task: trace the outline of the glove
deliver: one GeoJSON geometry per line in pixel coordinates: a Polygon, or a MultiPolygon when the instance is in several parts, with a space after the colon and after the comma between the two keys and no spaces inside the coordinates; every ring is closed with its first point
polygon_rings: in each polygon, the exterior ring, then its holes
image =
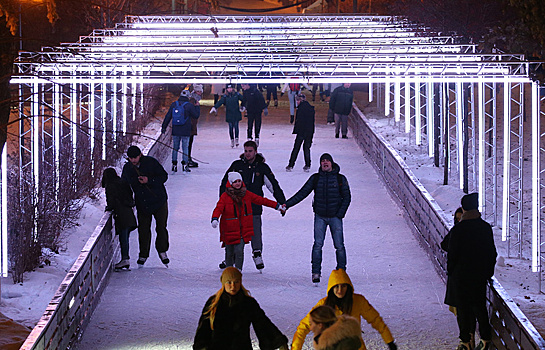
{"type": "Polygon", "coordinates": [[[213,219],[211,222],[211,224],[212,228],[216,229],[218,226],[218,221],[217,219],[213,219]]]}
{"type": "Polygon", "coordinates": [[[246,108],[244,107],[242,107],[239,109],[241,113],[245,113],[243,112],[246,111],[246,108]]]}
{"type": "Polygon", "coordinates": [[[212,107],[209,113],[212,114],[214,113],[215,115],[217,112],[217,111],[215,107],[212,107]]]}
{"type": "Polygon", "coordinates": [[[280,96],[282,97],[284,94],[284,92],[281,92],[280,96]]]}
{"type": "Polygon", "coordinates": [[[264,116],[268,116],[268,108],[265,108],[263,112],[264,114],[264,116]]]}
{"type": "Polygon", "coordinates": [[[389,348],[389,350],[397,350],[397,346],[393,340],[392,342],[391,342],[387,344],[389,348]]]}

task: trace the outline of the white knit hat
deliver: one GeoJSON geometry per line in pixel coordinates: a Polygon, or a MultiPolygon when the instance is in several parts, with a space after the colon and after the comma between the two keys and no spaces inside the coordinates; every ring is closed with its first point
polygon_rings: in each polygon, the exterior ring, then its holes
{"type": "Polygon", "coordinates": [[[240,174],[241,173],[235,172],[229,172],[228,175],[228,180],[230,184],[237,180],[241,180],[242,182],[242,178],[240,174]]]}

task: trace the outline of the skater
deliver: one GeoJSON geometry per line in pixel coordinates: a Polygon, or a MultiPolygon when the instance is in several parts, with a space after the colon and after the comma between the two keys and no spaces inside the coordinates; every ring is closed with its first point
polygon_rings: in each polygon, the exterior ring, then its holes
{"type": "Polygon", "coordinates": [[[119,238],[121,254],[121,261],[114,265],[115,270],[130,269],[129,242],[129,233],[137,228],[137,224],[133,209],[135,205],[132,191],[129,184],[121,180],[114,168],[108,168],[103,171],[101,185],[105,188],[106,200],[106,211],[112,211],[115,223],[115,231],[119,238]]]}
{"type": "Polygon", "coordinates": [[[213,212],[211,223],[213,228],[217,228],[220,217],[220,240],[225,247],[225,262],[226,266],[233,266],[233,264],[240,270],[242,270],[244,258],[244,246],[251,241],[254,231],[252,205],[264,205],[283,212],[283,207],[278,203],[248,191],[242,180],[242,176],[237,172],[229,172],[225,192],[221,195],[213,212]]]}
{"type": "Polygon", "coordinates": [[[288,91],[288,96],[290,107],[290,123],[292,124],[294,123],[295,113],[295,109],[296,103],[295,99],[298,94],[299,94],[301,90],[301,86],[302,86],[310,91],[310,87],[305,83],[296,82],[294,83],[286,83],[283,87],[281,91],[281,95],[282,97],[284,93],[287,89],[288,91]]]}
{"type": "MultiPolygon", "coordinates": [[[[363,295],[354,293],[354,287],[349,277],[344,269],[337,269],[332,271],[328,281],[327,296],[318,301],[313,309],[323,305],[329,306],[335,310],[336,315],[348,315],[355,318],[361,325],[361,318],[365,319],[373,328],[379,332],[383,340],[388,346],[390,350],[398,349],[394,339],[389,329],[378,312],[368,301],[363,295]]],[[[300,322],[294,335],[292,343],[291,350],[301,350],[305,339],[310,330],[310,321],[311,313],[309,313],[300,322]]],[[[359,349],[366,349],[364,342],[359,349]]]]}
{"type": "Polygon", "coordinates": [[[238,147],[239,143],[239,122],[242,118],[241,112],[242,108],[239,103],[242,102],[243,98],[241,94],[235,91],[233,85],[229,84],[226,87],[226,92],[210,111],[210,113],[217,113],[217,109],[222,105],[225,105],[226,117],[226,121],[229,125],[229,132],[231,143],[231,148],[238,147]]]}
{"type": "Polygon", "coordinates": [[[309,104],[306,100],[306,96],[302,93],[297,96],[297,102],[298,104],[293,132],[296,136],[294,144],[286,171],[292,171],[296,161],[301,145],[303,145],[303,152],[305,164],[303,169],[306,173],[310,170],[311,162],[310,148],[311,148],[313,136],[315,129],[315,112],[314,107],[309,104]]]}
{"type": "Polygon", "coordinates": [[[280,86],[279,84],[275,83],[268,83],[270,84],[266,84],[266,105],[269,106],[271,98],[271,96],[274,102],[274,107],[278,107],[278,103],[277,90],[280,86]]]}
{"type": "Polygon", "coordinates": [[[255,142],[259,147],[259,140],[262,121],[262,113],[266,116],[268,115],[268,109],[262,94],[254,85],[246,84],[242,84],[243,92],[243,99],[242,106],[246,109],[248,121],[247,132],[247,136],[248,140],[253,140],[252,133],[255,122],[255,142]]]}
{"type": "Polygon", "coordinates": [[[336,316],[334,309],[329,306],[323,305],[315,308],[311,311],[309,319],[310,329],[314,334],[313,348],[317,350],[339,349],[346,350],[359,350],[363,345],[362,333],[359,322],[355,318],[345,315],[336,316]]]}
{"type": "Polygon", "coordinates": [[[344,83],[343,85],[336,88],[331,95],[329,103],[329,109],[334,112],[335,124],[335,138],[339,138],[339,131],[341,130],[343,139],[347,139],[348,125],[348,115],[351,113],[353,101],[353,93],[351,89],[350,90],[351,83],[344,83]]]}
{"type": "MultiPolygon", "coordinates": [[[[188,167],[193,168],[198,167],[198,163],[192,160],[192,149],[194,138],[197,134],[197,130],[198,118],[191,118],[191,131],[189,140],[188,151],[188,167]]],[[[192,98],[197,102],[193,104],[199,108],[199,116],[200,114],[200,101],[202,98],[203,90],[203,86],[200,84],[194,84],[193,89],[189,97],[192,98]]]]}
{"type": "Polygon", "coordinates": [[[494,241],[492,227],[482,219],[478,207],[478,193],[473,193],[461,197],[462,213],[461,222],[453,226],[442,242],[441,247],[447,251],[447,285],[445,299],[446,304],[456,308],[456,314],[459,331],[460,343],[456,350],[471,350],[477,320],[479,327],[480,341],[475,350],[489,349],[492,337],[492,332],[486,305],[486,292],[488,282],[494,274],[497,253],[494,241]]]}
{"type": "Polygon", "coordinates": [[[208,299],[203,309],[196,332],[193,345],[193,350],[253,350],[250,334],[250,326],[252,324],[259,343],[259,348],[263,350],[288,350],[288,340],[269,319],[256,301],[242,283],[242,273],[234,267],[227,267],[223,272],[220,279],[223,286],[217,292],[208,299]]]}
{"type": "Polygon", "coordinates": [[[172,151],[172,171],[177,173],[177,164],[178,154],[180,146],[180,141],[182,144],[182,170],[185,172],[191,172],[188,166],[189,158],[189,142],[191,134],[192,124],[192,119],[198,119],[200,115],[200,110],[199,103],[195,101],[193,104],[189,99],[190,95],[190,91],[184,89],[177,101],[172,103],[166,115],[162,124],[161,133],[165,133],[172,120],[172,140],[173,144],[172,151]]]}
{"type": "MultiPolygon", "coordinates": [[[[225,190],[229,172],[237,172],[241,174],[244,183],[248,190],[260,196],[263,196],[263,186],[268,183],[267,187],[272,193],[277,202],[281,204],[285,204],[285,196],[270,167],[265,163],[265,159],[263,155],[257,152],[258,146],[254,141],[246,141],[244,144],[244,152],[239,159],[234,161],[227,170],[222,180],[220,187],[220,197],[225,190]]],[[[252,205],[254,235],[251,242],[253,259],[257,269],[262,271],[264,264],[262,254],[263,250],[262,231],[262,207],[259,205],[252,205]]],[[[225,268],[225,262],[221,262],[219,268],[225,268]]]]}
{"type": "Polygon", "coordinates": [[[170,261],[167,255],[169,244],[167,227],[168,211],[167,193],[164,184],[168,178],[168,174],[160,163],[154,158],[150,156],[144,156],[138,147],[133,145],[127,149],[128,162],[123,166],[122,179],[130,184],[134,194],[137,212],[139,241],[139,256],[137,263],[141,268],[144,264],[149,256],[151,241],[151,228],[152,216],[155,220],[157,237],[155,243],[155,247],[162,262],[167,268],[170,261]]]}
{"type": "Polygon", "coordinates": [[[303,200],[314,190],[313,206],[314,216],[314,243],[312,249],[312,279],[313,283],[319,283],[321,276],[322,248],[324,243],[327,227],[329,226],[334,245],[336,252],[337,269],[346,269],[346,252],[344,244],[343,231],[343,224],[342,220],[346,214],[351,200],[351,195],[349,185],[345,176],[341,174],[339,165],[333,162],[332,155],[325,153],[320,156],[320,166],[319,171],[311,176],[299,191],[286,201],[286,209],[292,207],[303,200]]]}

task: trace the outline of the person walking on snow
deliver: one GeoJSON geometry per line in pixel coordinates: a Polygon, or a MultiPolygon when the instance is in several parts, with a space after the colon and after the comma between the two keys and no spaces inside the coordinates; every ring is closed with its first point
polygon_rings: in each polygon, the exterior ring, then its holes
{"type": "Polygon", "coordinates": [[[242,84],[243,94],[243,99],[242,106],[246,109],[248,121],[247,132],[247,136],[248,140],[252,140],[252,133],[255,122],[255,142],[259,147],[259,140],[262,121],[262,112],[266,117],[268,114],[268,109],[262,94],[254,85],[246,84],[242,84]]]}
{"type": "Polygon", "coordinates": [[[297,103],[298,103],[294,127],[293,132],[296,136],[294,144],[286,171],[292,171],[296,161],[301,145],[303,145],[303,152],[305,165],[302,169],[306,172],[310,171],[311,161],[310,150],[315,129],[315,112],[314,107],[309,104],[306,100],[306,96],[302,93],[297,96],[297,103]]]}
{"type": "Polygon", "coordinates": [[[250,326],[253,326],[261,350],[288,350],[288,339],[279,330],[266,315],[259,305],[242,283],[242,273],[234,267],[228,267],[223,272],[220,278],[222,286],[218,291],[207,300],[201,314],[194,339],[193,350],[252,350],[253,348],[250,336],[250,326]]]}
{"type": "Polygon", "coordinates": [[[447,285],[445,299],[445,304],[456,308],[456,313],[459,330],[460,343],[456,350],[472,350],[472,334],[475,330],[476,320],[479,325],[480,342],[474,350],[483,350],[490,349],[492,337],[492,332],[486,302],[487,285],[494,274],[497,254],[491,226],[482,219],[478,207],[478,193],[472,193],[462,197],[461,201],[462,211],[461,221],[452,227],[441,243],[441,247],[447,251],[447,285]]]}
{"type": "Polygon", "coordinates": [[[314,217],[314,243],[312,249],[312,279],[313,283],[319,283],[321,275],[322,249],[324,243],[327,227],[329,226],[334,245],[336,252],[337,269],[346,269],[346,252],[344,244],[343,231],[343,224],[342,220],[346,214],[351,200],[351,195],[349,185],[345,176],[341,174],[339,165],[333,162],[332,155],[325,153],[320,156],[320,166],[319,171],[310,177],[299,191],[286,201],[286,209],[292,207],[307,197],[310,193],[314,191],[313,205],[314,217]]]}
{"type": "Polygon", "coordinates": [[[130,184],[134,193],[137,212],[139,240],[139,256],[137,263],[141,268],[144,264],[149,256],[151,241],[151,222],[153,217],[156,223],[156,231],[157,235],[155,243],[155,247],[161,260],[167,267],[170,261],[167,255],[169,247],[169,243],[167,227],[168,211],[167,193],[164,184],[168,178],[168,174],[160,163],[154,157],[142,155],[141,150],[136,146],[130,146],[127,151],[127,155],[129,160],[124,166],[122,172],[122,179],[130,184]]]}
{"type": "MultiPolygon", "coordinates": [[[[329,306],[334,309],[337,316],[346,315],[353,317],[360,323],[360,329],[362,318],[380,333],[383,340],[388,346],[389,350],[396,350],[397,346],[389,329],[378,312],[363,295],[354,293],[354,287],[349,277],[344,269],[336,269],[331,272],[328,283],[327,292],[327,296],[318,301],[313,309],[323,305],[329,306]]],[[[307,335],[311,330],[311,311],[300,322],[294,335],[292,343],[291,350],[301,350],[307,335]]],[[[362,342],[360,350],[366,350],[365,344],[362,342]]]]}
{"type": "Polygon", "coordinates": [[[347,138],[348,126],[348,115],[351,113],[353,101],[353,93],[351,89],[350,90],[351,83],[344,83],[343,85],[336,88],[331,95],[329,103],[329,108],[333,111],[335,120],[335,137],[339,139],[339,131],[343,132],[342,133],[342,138],[345,139],[347,138]]]}
{"type": "Polygon", "coordinates": [[[161,133],[165,133],[172,120],[172,139],[173,143],[172,156],[172,171],[177,172],[177,164],[178,154],[180,146],[180,141],[182,144],[182,170],[186,172],[191,172],[188,166],[189,160],[189,144],[192,127],[192,119],[198,119],[200,115],[200,108],[198,102],[192,103],[189,100],[190,94],[189,90],[183,90],[178,100],[172,103],[166,115],[162,124],[161,133]]]}
{"type": "Polygon", "coordinates": [[[106,200],[106,207],[105,211],[112,211],[115,222],[115,231],[119,238],[121,254],[121,261],[114,265],[115,270],[130,269],[129,242],[129,233],[137,228],[137,222],[133,211],[134,203],[133,194],[130,185],[122,180],[117,174],[115,168],[108,168],[104,170],[101,183],[103,188],[105,188],[106,200]]]}
{"type": "Polygon", "coordinates": [[[238,147],[239,143],[239,122],[242,118],[241,112],[242,108],[239,103],[243,101],[242,95],[239,92],[235,91],[233,85],[229,84],[226,87],[226,92],[210,111],[210,113],[217,113],[217,110],[220,106],[225,105],[226,116],[225,117],[227,122],[229,126],[229,132],[231,143],[231,147],[238,147]]]}
{"type": "Polygon", "coordinates": [[[225,262],[226,266],[233,266],[233,264],[240,270],[242,270],[244,259],[244,246],[251,241],[254,234],[252,205],[264,205],[283,212],[283,208],[278,203],[248,191],[242,180],[242,176],[237,172],[229,172],[225,191],[220,197],[212,214],[211,224],[213,228],[217,228],[219,218],[220,232],[220,240],[225,247],[225,262]]]}
{"type": "MultiPolygon", "coordinates": [[[[225,190],[229,172],[239,172],[248,190],[260,196],[263,196],[263,186],[265,185],[273,195],[277,202],[281,204],[285,204],[285,196],[270,167],[265,163],[265,159],[262,154],[257,153],[257,144],[253,141],[246,141],[244,144],[244,152],[239,159],[234,161],[227,170],[222,180],[219,192],[221,196],[225,190]]],[[[257,269],[260,270],[264,268],[262,253],[263,249],[262,232],[262,206],[253,204],[252,206],[254,235],[251,242],[253,254],[253,259],[257,269]]],[[[221,262],[219,268],[225,268],[225,262],[221,262]]]]}
{"type": "Polygon", "coordinates": [[[305,83],[297,82],[293,82],[295,83],[285,83],[281,91],[281,95],[282,97],[284,93],[287,89],[288,91],[288,96],[290,108],[290,123],[293,124],[295,116],[296,98],[296,96],[300,93],[301,89],[301,85],[302,86],[310,91],[310,87],[305,83]]]}

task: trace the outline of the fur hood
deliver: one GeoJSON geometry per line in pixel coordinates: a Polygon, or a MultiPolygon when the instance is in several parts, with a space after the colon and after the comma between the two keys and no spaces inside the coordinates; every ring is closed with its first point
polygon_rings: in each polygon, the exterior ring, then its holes
{"type": "Polygon", "coordinates": [[[314,340],[313,344],[315,350],[337,349],[337,345],[342,341],[346,341],[346,346],[341,347],[340,349],[358,349],[364,344],[361,335],[361,330],[359,322],[353,317],[345,315],[340,315],[335,323],[323,331],[318,338],[314,340]],[[354,347],[348,345],[353,343],[355,347],[354,347]]]}

